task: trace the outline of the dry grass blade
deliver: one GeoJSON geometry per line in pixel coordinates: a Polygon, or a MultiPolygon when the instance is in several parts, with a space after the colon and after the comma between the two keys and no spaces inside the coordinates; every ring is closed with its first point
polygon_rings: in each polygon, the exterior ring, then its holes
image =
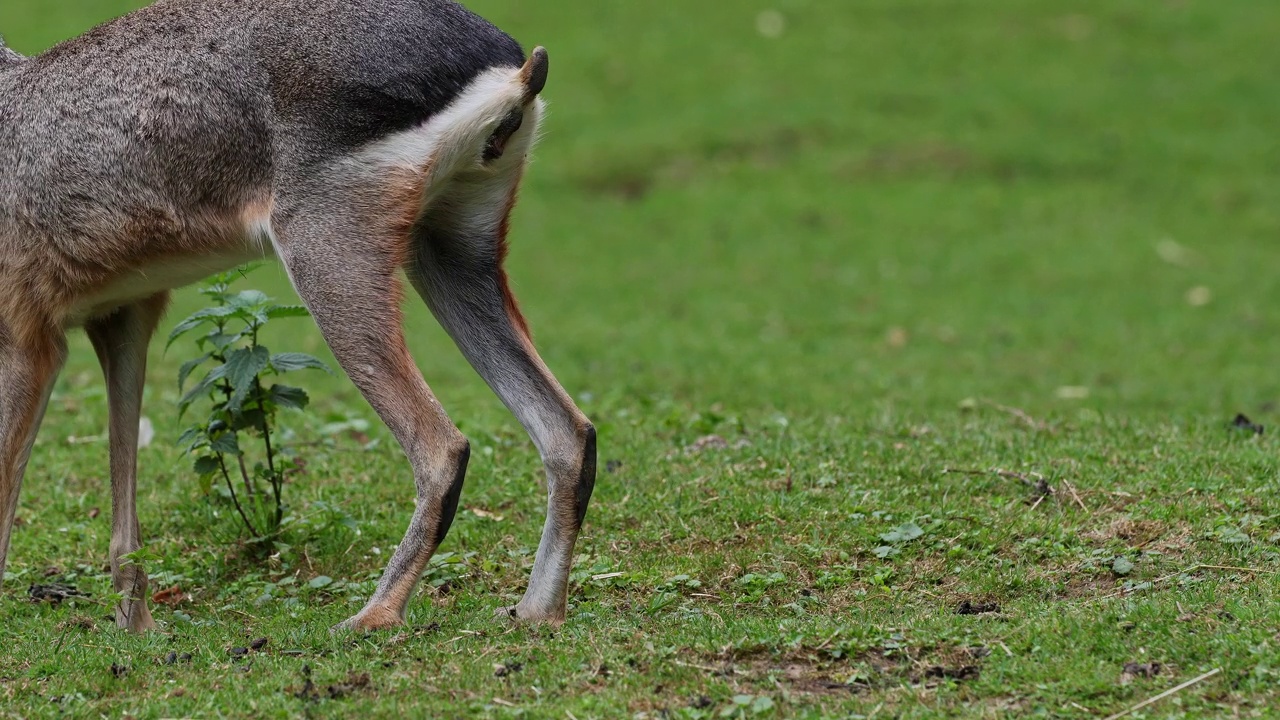
{"type": "Polygon", "coordinates": [[[1031,428],[1039,431],[1052,432],[1052,430],[1048,424],[1035,418],[1026,412],[1018,408],[1004,405],[987,399],[981,401],[987,405],[1010,415],[1022,422],[1031,428]]]}
{"type": "MultiPolygon", "coordinates": [[[[1267,570],[1263,569],[1237,566],[1227,566],[1203,564],[1198,564],[1182,570],[1162,576],[1150,582],[1153,587],[1175,578],[1202,570],[1210,569],[1272,575],[1277,574],[1278,571],[1267,570]]],[[[1122,589],[1117,592],[1102,596],[1103,600],[1122,596],[1126,594],[1126,590],[1122,589]]]]}
{"type": "Polygon", "coordinates": [[[1208,672],[1163,692],[1125,710],[1107,717],[1105,720],[1116,720],[1159,701],[1207,679],[1221,672],[1221,668],[1216,668],[1208,672]]]}

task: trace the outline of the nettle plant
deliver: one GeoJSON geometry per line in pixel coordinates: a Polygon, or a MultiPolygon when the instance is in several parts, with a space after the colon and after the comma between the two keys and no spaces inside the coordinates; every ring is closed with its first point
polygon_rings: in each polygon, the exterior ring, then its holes
{"type": "Polygon", "coordinates": [[[169,335],[167,348],[180,338],[195,333],[195,346],[200,355],[184,362],[178,373],[180,418],[194,405],[208,403],[207,416],[184,431],[177,443],[195,457],[194,467],[205,495],[210,496],[219,480],[224,481],[228,496],[253,543],[270,547],[281,533],[286,511],[282,490],[288,474],[298,469],[275,435],[277,415],[282,408],[305,409],[310,399],[303,389],[267,380],[297,370],[316,369],[332,372],[321,360],[303,353],[273,353],[259,341],[262,330],[273,319],[310,316],[303,306],[278,304],[258,290],[230,291],[230,283],[253,268],[213,276],[200,291],[212,304],[184,319],[169,335]],[[186,390],[187,381],[206,368],[202,377],[186,390]]]}

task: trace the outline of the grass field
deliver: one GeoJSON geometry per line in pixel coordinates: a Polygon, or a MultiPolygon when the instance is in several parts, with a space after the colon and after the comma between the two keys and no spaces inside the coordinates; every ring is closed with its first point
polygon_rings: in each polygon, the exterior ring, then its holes
{"type": "MultiPolygon", "coordinates": [[[[105,392],[91,350],[78,334],[30,464],[0,604],[0,716],[29,717],[675,717],[1106,717],[1216,669],[1220,671],[1128,717],[1280,717],[1280,479],[1276,436],[1228,427],[1238,412],[1268,426],[1280,419],[1280,43],[1280,4],[1242,0],[791,0],[690,3],[476,0],[469,4],[524,42],[551,50],[550,118],[516,218],[510,270],[545,359],[599,427],[601,473],[574,571],[568,621],[557,630],[508,626],[492,615],[523,592],[545,505],[537,452],[415,299],[408,305],[411,342],[421,369],[474,447],[460,514],[399,632],[334,637],[327,628],[358,610],[407,524],[414,494],[407,461],[346,378],[304,377],[315,407],[285,418],[307,472],[286,489],[295,516],[283,552],[262,564],[245,556],[226,503],[206,500],[177,448],[176,371],[185,350],[154,348],[146,408],[158,437],[140,456],[139,503],[153,589],[180,587],[190,600],[152,608],[164,632],[128,637],[110,622],[105,392]],[[94,597],[57,606],[30,602],[27,587],[59,575],[94,597]],[[268,645],[241,657],[229,652],[263,636],[268,645]],[[325,426],[354,420],[365,432],[325,426]]],[[[18,51],[32,53],[131,6],[123,0],[4,0],[0,29],[18,51]]],[[[283,321],[272,349],[326,352],[306,319],[283,321]]],[[[243,283],[291,298],[283,272],[272,266],[243,283]]],[[[183,291],[165,328],[200,301],[183,291]]]]}

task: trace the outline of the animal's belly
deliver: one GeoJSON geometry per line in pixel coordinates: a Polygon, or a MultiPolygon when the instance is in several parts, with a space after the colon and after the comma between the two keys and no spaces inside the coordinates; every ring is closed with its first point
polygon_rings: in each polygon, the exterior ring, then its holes
{"type": "Polygon", "coordinates": [[[122,306],[154,295],[162,291],[183,287],[210,276],[251,262],[275,258],[271,242],[247,240],[238,247],[230,247],[211,254],[159,260],[131,269],[112,279],[74,305],[69,315],[67,325],[73,327],[83,325],[87,320],[107,314],[122,306]]]}

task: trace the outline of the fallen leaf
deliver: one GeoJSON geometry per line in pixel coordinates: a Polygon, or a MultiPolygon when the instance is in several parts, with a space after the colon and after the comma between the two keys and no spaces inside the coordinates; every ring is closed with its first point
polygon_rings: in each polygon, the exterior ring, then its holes
{"type": "Polygon", "coordinates": [[[177,584],[168,588],[160,590],[153,594],[152,598],[152,602],[157,604],[176,605],[187,599],[186,595],[177,584]]]}

